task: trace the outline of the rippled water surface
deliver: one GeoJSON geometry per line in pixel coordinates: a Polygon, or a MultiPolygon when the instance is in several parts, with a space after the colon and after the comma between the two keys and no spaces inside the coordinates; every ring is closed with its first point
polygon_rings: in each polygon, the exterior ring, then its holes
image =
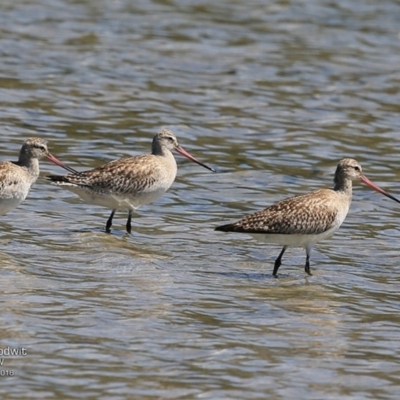
{"type": "MultiPolygon", "coordinates": [[[[355,182],[352,208],[342,228],[331,239],[316,245],[311,256],[312,277],[304,277],[304,249],[288,249],[278,279],[271,278],[273,263],[281,248],[262,244],[245,235],[214,232],[213,227],[239,218],[287,196],[331,185],[335,166],[342,157],[355,157],[363,166],[366,176],[396,196],[400,196],[400,27],[400,4],[395,1],[362,1],[162,0],[34,0],[0,2],[0,74],[1,160],[15,159],[22,142],[32,135],[48,139],[50,151],[79,171],[114,159],[150,151],[151,138],[162,126],[174,130],[184,148],[219,171],[216,175],[177,155],[179,174],[171,190],[156,202],[137,210],[132,236],[125,235],[126,213],[117,212],[111,236],[103,232],[109,210],[81,203],[75,195],[39,179],[24,204],[1,219],[1,304],[0,348],[26,348],[27,356],[5,357],[0,374],[13,371],[14,377],[0,376],[1,399],[196,399],[397,399],[400,392],[400,299],[399,295],[400,259],[399,205],[355,182]]],[[[42,160],[42,175],[63,171],[42,160]]]]}

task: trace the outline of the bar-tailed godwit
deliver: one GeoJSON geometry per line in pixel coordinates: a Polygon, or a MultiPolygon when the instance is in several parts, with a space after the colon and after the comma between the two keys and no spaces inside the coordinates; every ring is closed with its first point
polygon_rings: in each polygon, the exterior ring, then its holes
{"type": "Polygon", "coordinates": [[[106,232],[109,233],[116,210],[128,210],[128,217],[126,225],[126,231],[131,234],[131,219],[133,211],[143,205],[151,203],[163,195],[174,182],[177,172],[177,164],[171,151],[175,150],[192,161],[214,172],[215,170],[200,162],[183,149],[178,143],[176,136],[169,130],[163,129],[153,138],[151,154],[146,154],[122,158],[93,169],[61,176],[51,175],[47,177],[56,185],[62,186],[80,196],[84,202],[113,209],[106,225],[106,232]]]}
{"type": "Polygon", "coordinates": [[[395,201],[400,203],[400,201],[380,188],[363,175],[361,166],[356,160],[347,158],[340,161],[335,172],[333,189],[321,189],[302,195],[289,198],[271,205],[263,210],[247,216],[234,223],[218,227],[214,230],[228,232],[241,232],[250,234],[254,237],[268,243],[272,243],[284,246],[274,264],[273,276],[276,277],[283,255],[288,247],[304,247],[306,252],[305,272],[310,276],[310,253],[312,245],[332,235],[343,223],[350,207],[352,196],[352,181],[358,179],[365,184],[395,201]]]}
{"type": "Polygon", "coordinates": [[[31,187],[35,182],[39,175],[39,159],[45,157],[52,162],[68,170],[72,170],[60,161],[48,151],[46,141],[40,138],[29,138],[24,143],[20,151],[18,161],[13,162],[9,161],[0,162],[0,215],[4,215],[18,206],[27,196],[31,187]]]}

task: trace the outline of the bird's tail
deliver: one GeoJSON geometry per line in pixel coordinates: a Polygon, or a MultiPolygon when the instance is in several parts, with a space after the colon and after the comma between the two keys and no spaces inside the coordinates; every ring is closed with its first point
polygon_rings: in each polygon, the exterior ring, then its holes
{"type": "Polygon", "coordinates": [[[47,175],[45,178],[50,181],[60,183],[68,183],[69,181],[69,180],[66,176],[56,175],[47,175]]]}
{"type": "Polygon", "coordinates": [[[222,231],[227,232],[234,231],[235,229],[235,224],[227,224],[225,225],[219,226],[215,228],[215,231],[222,231]]]}

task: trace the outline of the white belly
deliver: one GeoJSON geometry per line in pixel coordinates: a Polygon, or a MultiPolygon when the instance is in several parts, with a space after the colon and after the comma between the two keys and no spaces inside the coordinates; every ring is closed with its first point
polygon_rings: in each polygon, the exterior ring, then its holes
{"type": "Polygon", "coordinates": [[[148,204],[156,200],[164,194],[169,187],[159,187],[155,189],[146,191],[132,195],[128,194],[110,193],[101,193],[88,189],[75,186],[64,185],[62,186],[75,193],[86,203],[114,209],[125,210],[134,210],[143,205],[148,204]]]}
{"type": "Polygon", "coordinates": [[[18,183],[18,184],[6,187],[0,194],[0,215],[4,215],[16,208],[27,196],[29,192],[31,185],[27,184],[18,183]]]}

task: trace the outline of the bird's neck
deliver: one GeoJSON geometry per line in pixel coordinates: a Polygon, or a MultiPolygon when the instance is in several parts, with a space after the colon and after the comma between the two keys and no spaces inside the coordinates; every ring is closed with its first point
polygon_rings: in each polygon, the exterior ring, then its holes
{"type": "Polygon", "coordinates": [[[339,192],[345,195],[350,198],[351,198],[352,194],[352,181],[349,179],[337,179],[335,176],[334,185],[334,191],[339,192]]]}
{"type": "Polygon", "coordinates": [[[163,165],[163,168],[166,172],[173,183],[177,173],[177,165],[176,160],[173,154],[170,150],[164,148],[162,153],[155,154],[158,158],[160,165],[163,165]]]}
{"type": "Polygon", "coordinates": [[[164,148],[164,147],[160,145],[159,141],[153,139],[152,146],[152,154],[154,155],[161,156],[165,155],[166,151],[167,152],[169,151],[164,148]]]}
{"type": "Polygon", "coordinates": [[[26,169],[30,175],[36,179],[39,175],[39,161],[37,158],[27,157],[23,154],[20,154],[19,159],[16,163],[18,165],[26,169]]]}

